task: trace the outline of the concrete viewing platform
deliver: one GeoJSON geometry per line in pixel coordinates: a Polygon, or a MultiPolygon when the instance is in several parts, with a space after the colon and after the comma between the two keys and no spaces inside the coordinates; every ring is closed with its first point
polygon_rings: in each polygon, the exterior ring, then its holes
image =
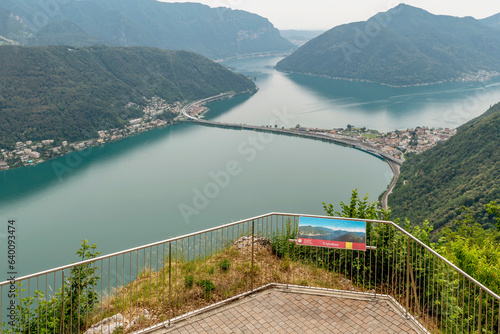
{"type": "Polygon", "coordinates": [[[327,291],[308,289],[280,289],[274,288],[259,292],[253,295],[172,324],[169,328],[158,329],[149,333],[160,334],[182,334],[195,333],[199,334],[220,333],[340,333],[344,334],[367,333],[412,333],[426,333],[416,323],[413,319],[406,319],[394,301],[387,298],[370,299],[367,295],[361,295],[333,293],[327,291]]]}

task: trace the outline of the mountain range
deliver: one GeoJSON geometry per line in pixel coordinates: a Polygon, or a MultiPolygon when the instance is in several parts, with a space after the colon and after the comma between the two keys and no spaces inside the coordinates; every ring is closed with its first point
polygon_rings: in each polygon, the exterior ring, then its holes
{"type": "Polygon", "coordinates": [[[73,1],[3,0],[0,4],[0,44],[20,44],[28,46],[53,45],[86,46],[101,44],[115,46],[146,46],[177,50],[186,50],[196,52],[212,59],[216,59],[258,52],[280,52],[293,50],[294,45],[282,37],[277,29],[265,18],[248,12],[226,8],[211,8],[205,5],[193,3],[166,3],[153,0],[89,0],[73,1]]]}
{"type": "Polygon", "coordinates": [[[500,13],[497,14],[481,20],[480,21],[485,24],[495,28],[498,29],[500,29],[500,13]]]}
{"type": "Polygon", "coordinates": [[[500,35],[497,29],[492,27],[498,20],[498,16],[480,21],[471,17],[459,18],[450,16],[434,15],[424,10],[407,5],[402,4],[388,11],[377,14],[365,22],[357,22],[338,26],[311,40],[276,65],[279,71],[309,74],[352,80],[363,80],[395,86],[418,85],[461,79],[472,80],[479,76],[500,73],[500,35]]]}
{"type": "Polygon", "coordinates": [[[59,143],[63,140],[71,141],[84,140],[97,137],[97,131],[120,127],[128,123],[129,119],[143,117],[143,109],[147,104],[146,100],[157,96],[167,103],[196,100],[229,91],[240,92],[247,92],[255,90],[255,84],[250,80],[196,53],[184,51],[173,51],[142,47],[131,47],[127,48],[102,46],[71,48],[64,46],[23,47],[18,46],[0,46],[0,120],[0,148],[12,149],[17,141],[52,139],[59,143]]]}
{"type": "Polygon", "coordinates": [[[465,217],[468,211],[461,211],[462,205],[475,211],[474,218],[486,228],[494,228],[495,224],[494,217],[486,212],[484,205],[492,201],[497,201],[500,197],[500,151],[498,147],[500,140],[500,102],[480,116],[459,127],[456,134],[448,140],[420,154],[409,156],[406,162],[402,165],[400,176],[393,192],[389,197],[389,205],[392,211],[392,218],[408,218],[412,224],[421,224],[426,218],[437,229],[450,224],[454,221],[465,217]]]}

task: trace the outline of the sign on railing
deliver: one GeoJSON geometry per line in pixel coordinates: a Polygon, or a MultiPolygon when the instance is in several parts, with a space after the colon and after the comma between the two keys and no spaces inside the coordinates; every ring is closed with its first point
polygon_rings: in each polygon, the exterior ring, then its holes
{"type": "Polygon", "coordinates": [[[349,249],[366,251],[366,222],[362,221],[358,221],[338,220],[321,218],[305,217],[300,217],[299,221],[297,245],[314,246],[332,248],[349,249]]]}

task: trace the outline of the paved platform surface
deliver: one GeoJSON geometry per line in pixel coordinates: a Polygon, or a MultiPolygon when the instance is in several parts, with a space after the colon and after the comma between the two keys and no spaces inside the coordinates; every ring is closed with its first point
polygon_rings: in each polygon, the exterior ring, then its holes
{"type": "Polygon", "coordinates": [[[278,289],[270,289],[217,309],[209,311],[174,324],[170,328],[156,330],[153,334],[182,334],[195,333],[199,334],[220,333],[340,333],[344,334],[367,333],[383,333],[387,334],[418,333],[411,324],[410,320],[406,320],[387,300],[369,301],[293,292],[288,292],[278,289]]]}

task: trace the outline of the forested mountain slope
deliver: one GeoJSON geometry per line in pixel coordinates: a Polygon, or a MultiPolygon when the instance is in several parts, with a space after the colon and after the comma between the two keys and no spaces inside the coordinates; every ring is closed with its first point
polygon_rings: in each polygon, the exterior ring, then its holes
{"type": "Polygon", "coordinates": [[[439,228],[463,217],[465,213],[460,210],[461,206],[471,207],[476,212],[476,218],[485,228],[493,228],[495,223],[493,216],[488,215],[483,205],[500,199],[500,102],[478,118],[459,127],[455,136],[431,149],[420,154],[411,156],[402,166],[400,176],[394,191],[389,197],[389,205],[393,211],[393,217],[409,218],[412,223],[418,224],[428,219],[435,228],[439,228]]]}
{"type": "Polygon", "coordinates": [[[0,4],[0,13],[5,12],[12,27],[4,31],[4,36],[25,45],[53,45],[88,46],[98,44],[104,44],[120,46],[148,46],[169,49],[194,51],[210,58],[215,59],[256,52],[281,51],[290,51],[295,46],[280,36],[279,32],[267,19],[248,12],[223,8],[211,8],[205,5],[194,3],[166,3],[154,0],[95,0],[73,1],[3,0],[0,4]]]}
{"type": "Polygon", "coordinates": [[[396,86],[418,85],[458,79],[473,80],[495,72],[500,73],[500,35],[497,30],[471,17],[462,18],[434,15],[421,9],[402,4],[384,13],[379,13],[365,22],[352,23],[336,27],[311,40],[277,64],[276,68],[282,71],[317,75],[354,80],[364,80],[396,86]]]}
{"type": "Polygon", "coordinates": [[[184,51],[170,51],[152,48],[138,47],[127,48],[98,46],[81,48],[70,48],[62,46],[32,47],[0,46],[0,130],[0,148],[12,148],[17,141],[52,139],[56,140],[78,140],[96,137],[96,131],[116,127],[127,123],[127,119],[142,116],[142,111],[137,108],[131,108],[129,102],[144,107],[147,98],[157,96],[169,102],[201,99],[228,91],[242,92],[254,90],[255,86],[252,81],[198,54],[184,51]]]}

